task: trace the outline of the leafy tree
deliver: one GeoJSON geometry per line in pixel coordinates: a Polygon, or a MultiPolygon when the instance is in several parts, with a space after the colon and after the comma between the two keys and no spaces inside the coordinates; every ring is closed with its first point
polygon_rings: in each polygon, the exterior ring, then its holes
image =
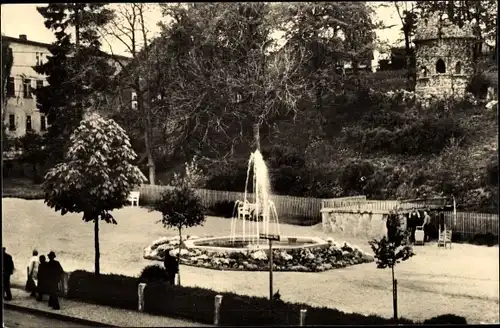
{"type": "Polygon", "coordinates": [[[139,169],[130,163],[136,158],[136,154],[131,147],[128,136],[122,128],[112,120],[105,119],[95,113],[86,116],[70,137],[70,146],[63,161],[48,171],[42,185],[45,195],[45,203],[63,215],[67,213],[83,213],[83,221],[94,223],[95,261],[95,272],[97,276],[100,272],[99,260],[100,256],[99,243],[99,221],[102,220],[107,223],[118,224],[111,214],[112,210],[120,208],[126,204],[128,195],[134,187],[145,181],[145,177],[139,169]]]}
{"type": "Polygon", "coordinates": [[[33,171],[33,183],[38,184],[40,181],[40,176],[38,172],[38,166],[44,164],[45,160],[46,153],[44,151],[44,137],[36,132],[29,132],[19,139],[22,150],[21,161],[32,165],[33,171]]]}
{"type": "MultiPolygon", "coordinates": [[[[182,243],[182,229],[197,226],[203,224],[205,220],[204,209],[200,198],[195,194],[195,190],[189,187],[185,182],[180,185],[164,192],[160,200],[154,204],[154,209],[162,213],[162,219],[159,221],[167,228],[174,228],[178,230],[179,236],[179,247],[177,257],[180,264],[180,259],[182,243]]],[[[180,274],[179,272],[178,281],[180,285],[180,274]]]]}
{"type": "Polygon", "coordinates": [[[48,85],[35,90],[37,105],[41,112],[47,116],[49,125],[46,136],[47,142],[47,152],[55,163],[63,159],[64,154],[68,147],[69,137],[83,117],[84,109],[93,106],[101,108],[102,95],[109,89],[110,77],[114,75],[114,69],[101,54],[99,36],[96,30],[98,26],[105,24],[111,17],[111,13],[103,3],[68,3],[50,4],[36,8],[44,18],[46,27],[54,32],[56,40],[49,48],[50,55],[42,65],[33,67],[36,72],[47,76],[48,85]],[[75,28],[75,44],[71,38],[71,28],[75,28]]]}
{"type": "MultiPolygon", "coordinates": [[[[405,233],[399,229],[396,229],[391,235],[389,240],[385,235],[379,240],[373,239],[369,243],[375,256],[377,268],[382,269],[391,268],[393,286],[394,308],[394,318],[397,319],[397,295],[395,294],[396,282],[394,269],[396,265],[402,261],[405,261],[415,255],[411,246],[406,244],[407,237],[405,233]]],[[[399,215],[397,210],[390,214],[393,215],[399,215]]]]}

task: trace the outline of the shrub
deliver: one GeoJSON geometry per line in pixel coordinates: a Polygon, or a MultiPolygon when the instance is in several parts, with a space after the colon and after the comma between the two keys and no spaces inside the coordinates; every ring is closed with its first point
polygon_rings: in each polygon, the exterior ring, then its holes
{"type": "MultiPolygon", "coordinates": [[[[401,317],[397,320],[388,319],[373,315],[367,316],[355,313],[345,313],[335,309],[314,307],[309,305],[278,301],[270,302],[267,298],[239,295],[232,293],[219,293],[212,290],[196,287],[182,287],[165,283],[147,285],[144,292],[145,302],[145,312],[157,315],[182,318],[211,325],[213,321],[215,296],[219,294],[223,296],[220,312],[221,326],[295,325],[299,323],[300,309],[307,309],[306,325],[378,325],[401,324],[415,324],[410,320],[401,317]]],[[[111,274],[97,276],[93,273],[78,270],[70,274],[68,297],[97,304],[132,310],[136,310],[138,305],[137,292],[138,278],[111,274]]],[[[447,314],[426,320],[424,324],[447,324],[454,323],[461,324],[466,323],[465,319],[451,314],[447,314]]],[[[150,271],[159,272],[159,270],[145,268],[142,272],[150,271]]]]}
{"type": "Polygon", "coordinates": [[[159,315],[182,318],[187,318],[194,321],[209,324],[213,323],[214,300],[217,293],[211,290],[194,287],[184,287],[167,284],[159,285],[147,285],[144,292],[145,302],[145,311],[152,314],[159,315]]]}
{"type": "Polygon", "coordinates": [[[214,204],[208,208],[208,212],[212,215],[226,218],[230,218],[233,217],[235,209],[235,201],[229,201],[225,200],[227,201],[219,201],[214,204]]]}
{"type": "Polygon", "coordinates": [[[490,246],[498,245],[498,237],[491,233],[487,233],[485,234],[480,233],[473,236],[473,237],[470,241],[470,243],[477,245],[483,245],[490,246]]]}
{"type": "Polygon", "coordinates": [[[472,76],[466,88],[466,92],[469,92],[477,98],[478,98],[482,99],[486,97],[488,87],[491,85],[491,82],[486,75],[482,74],[474,74],[476,75],[472,76]]]}
{"type": "Polygon", "coordinates": [[[110,274],[103,274],[99,275],[81,270],[71,272],[68,283],[68,298],[71,298],[91,303],[125,309],[136,310],[138,305],[138,297],[137,288],[138,282],[137,278],[120,275],[110,274]]]}
{"type": "Polygon", "coordinates": [[[150,265],[145,267],[142,271],[138,280],[139,283],[153,284],[158,283],[166,283],[167,281],[167,275],[166,271],[164,267],[160,265],[150,265]]]}
{"type": "Polygon", "coordinates": [[[244,325],[259,326],[273,325],[280,326],[298,325],[299,321],[300,306],[297,304],[291,304],[283,302],[271,302],[268,298],[243,296],[232,294],[225,294],[220,308],[221,324],[225,326],[240,326],[244,325]]]}
{"type": "Polygon", "coordinates": [[[366,183],[367,178],[373,174],[375,170],[374,166],[368,161],[354,161],[344,167],[341,174],[340,173],[339,183],[341,187],[346,193],[350,195],[355,194],[361,194],[366,183]]]}
{"type": "Polygon", "coordinates": [[[458,316],[451,314],[444,314],[446,315],[442,315],[431,318],[424,321],[424,324],[436,324],[434,325],[443,324],[467,324],[467,322],[465,318],[460,316],[458,316]]]}

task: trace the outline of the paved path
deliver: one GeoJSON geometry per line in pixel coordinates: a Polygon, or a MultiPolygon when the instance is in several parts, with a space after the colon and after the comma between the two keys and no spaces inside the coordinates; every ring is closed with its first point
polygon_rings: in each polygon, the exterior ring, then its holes
{"type": "MultiPolygon", "coordinates": [[[[122,327],[189,327],[210,326],[185,320],[147,314],[139,312],[80,302],[67,299],[60,299],[61,310],[57,311],[49,307],[47,298],[44,302],[38,302],[32,298],[24,290],[13,288],[12,290],[13,300],[5,303],[31,312],[46,313],[49,315],[57,315],[64,316],[106,325],[122,327]]],[[[48,327],[49,325],[43,325],[48,327]]]]}
{"type": "Polygon", "coordinates": [[[3,318],[4,328],[29,327],[56,327],[60,328],[75,327],[90,327],[85,325],[72,323],[67,321],[59,320],[48,317],[42,314],[33,314],[18,310],[4,309],[3,318]]]}

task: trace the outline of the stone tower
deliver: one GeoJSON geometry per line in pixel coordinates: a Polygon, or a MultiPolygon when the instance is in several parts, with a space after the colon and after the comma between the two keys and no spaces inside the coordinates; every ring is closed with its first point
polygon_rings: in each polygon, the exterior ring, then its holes
{"type": "Polygon", "coordinates": [[[461,28],[453,24],[446,19],[439,15],[434,15],[428,19],[424,19],[418,24],[414,40],[416,61],[416,79],[415,92],[418,98],[428,95],[433,95],[440,98],[447,96],[459,98],[463,97],[468,82],[473,73],[473,41],[475,39],[469,26],[465,26],[461,28]]]}

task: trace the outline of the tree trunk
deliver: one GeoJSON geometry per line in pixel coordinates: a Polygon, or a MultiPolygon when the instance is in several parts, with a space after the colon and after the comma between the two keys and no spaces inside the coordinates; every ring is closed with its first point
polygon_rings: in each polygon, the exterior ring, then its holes
{"type": "Polygon", "coordinates": [[[404,28],[405,48],[405,52],[406,56],[405,60],[407,72],[407,77],[408,89],[410,90],[412,85],[411,76],[411,52],[410,43],[409,28],[407,27],[405,28],[404,28]]]}
{"type": "Polygon", "coordinates": [[[152,155],[151,142],[151,138],[150,134],[148,130],[145,131],[145,136],[146,150],[148,162],[147,163],[149,175],[149,181],[151,185],[155,185],[156,176],[154,159],[152,155]]]}
{"type": "Polygon", "coordinates": [[[394,266],[391,267],[392,274],[393,298],[393,307],[394,319],[397,319],[397,301],[396,288],[395,284],[397,283],[395,281],[394,266]]]}
{"type": "Polygon", "coordinates": [[[179,238],[180,236],[179,243],[179,248],[177,258],[179,270],[177,280],[179,286],[181,285],[180,274],[180,259],[181,251],[182,241],[181,228],[179,228],[179,238]]]}
{"type": "Polygon", "coordinates": [[[152,151],[152,128],[150,108],[149,104],[146,104],[145,96],[146,92],[145,92],[141,82],[139,79],[136,79],[135,84],[135,90],[137,95],[138,105],[138,110],[144,114],[144,135],[147,161],[149,180],[149,185],[155,185],[156,177],[156,172],[155,163],[152,151]]]}
{"type": "Polygon", "coordinates": [[[95,252],[95,274],[98,275],[100,274],[100,255],[99,236],[99,219],[96,217],[94,220],[94,232],[95,252]]]}

